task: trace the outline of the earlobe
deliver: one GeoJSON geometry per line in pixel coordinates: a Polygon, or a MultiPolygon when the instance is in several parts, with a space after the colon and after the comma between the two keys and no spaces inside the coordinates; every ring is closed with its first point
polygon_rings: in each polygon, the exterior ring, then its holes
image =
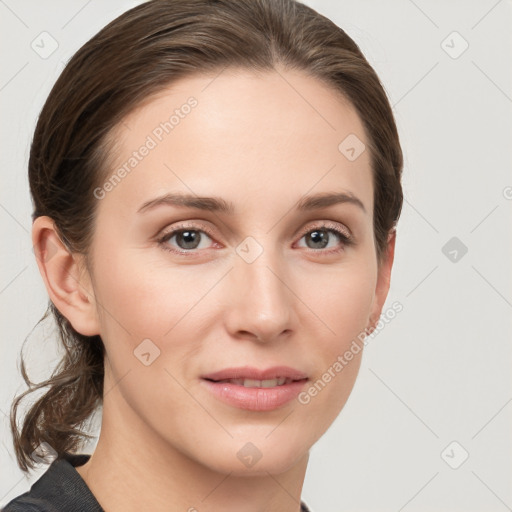
{"type": "Polygon", "coordinates": [[[367,332],[373,330],[378,322],[389,291],[391,276],[391,272],[394,259],[394,255],[396,240],[396,230],[394,229],[389,233],[387,243],[386,254],[378,270],[378,274],[374,300],[370,317],[369,324],[367,328],[367,332]]]}
{"type": "Polygon", "coordinates": [[[99,334],[99,325],[94,297],[94,293],[90,277],[83,264],[83,256],[79,254],[70,252],[57,233],[53,220],[47,216],[41,216],[34,220],[32,228],[32,239],[33,249],[38,267],[51,301],[64,317],[66,317],[76,331],[87,336],[99,334]]]}

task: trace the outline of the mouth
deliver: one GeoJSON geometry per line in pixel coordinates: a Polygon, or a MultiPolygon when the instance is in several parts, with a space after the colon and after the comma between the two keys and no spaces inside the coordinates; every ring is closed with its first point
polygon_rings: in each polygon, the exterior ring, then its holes
{"type": "Polygon", "coordinates": [[[221,383],[228,383],[249,388],[271,388],[279,386],[287,385],[293,382],[297,382],[305,379],[299,379],[295,380],[287,377],[279,377],[274,379],[268,379],[260,380],[245,378],[238,378],[217,380],[209,379],[204,379],[212,382],[221,383]]]}
{"type": "MultiPolygon", "coordinates": [[[[227,381],[240,381],[267,382],[276,380],[277,384],[272,382],[272,386],[284,384],[288,380],[296,381],[307,378],[307,374],[297,369],[287,366],[276,366],[265,369],[258,369],[254,367],[245,366],[235,367],[227,368],[211,373],[202,376],[202,378],[216,382],[227,381]]],[[[250,387],[256,387],[252,385],[250,387]]]]}
{"type": "Polygon", "coordinates": [[[263,412],[280,408],[290,403],[300,392],[309,379],[306,374],[290,367],[281,366],[262,370],[249,367],[230,368],[201,377],[201,381],[208,391],[221,402],[240,409],[263,412]]]}

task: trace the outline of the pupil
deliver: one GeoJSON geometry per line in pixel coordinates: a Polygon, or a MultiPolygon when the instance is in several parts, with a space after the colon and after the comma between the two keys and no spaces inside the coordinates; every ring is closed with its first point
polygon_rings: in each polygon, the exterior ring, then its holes
{"type": "Polygon", "coordinates": [[[193,249],[197,247],[197,242],[199,239],[198,234],[194,231],[184,231],[179,234],[177,234],[177,238],[181,241],[182,241],[185,246],[181,248],[193,249]]]}
{"type": "Polygon", "coordinates": [[[314,243],[320,243],[320,247],[313,247],[316,248],[324,248],[327,244],[327,240],[326,231],[324,230],[316,230],[312,232],[311,232],[310,236],[314,243]]]}

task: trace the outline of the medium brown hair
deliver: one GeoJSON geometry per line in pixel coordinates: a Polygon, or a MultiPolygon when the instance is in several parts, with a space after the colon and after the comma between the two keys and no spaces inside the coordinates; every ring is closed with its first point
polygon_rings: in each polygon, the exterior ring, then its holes
{"type": "MultiPolygon", "coordinates": [[[[302,70],[343,95],[355,108],[365,128],[371,159],[374,194],[374,239],[379,265],[385,255],[389,234],[396,228],[403,202],[401,179],[403,158],[392,110],[378,77],[356,44],[343,30],[308,6],[293,0],[151,0],[129,10],[110,23],[78,50],[68,63],[49,94],[37,122],[30,153],[28,174],[34,207],[33,220],[40,216],[51,216],[61,239],[69,250],[87,256],[93,234],[97,202],[93,190],[103,183],[108,172],[109,136],[121,120],[151,95],[161,91],[177,79],[199,73],[220,71],[226,67],[271,71],[279,64],[285,68],[302,70]]],[[[49,379],[36,384],[29,380],[22,356],[21,373],[29,388],[14,400],[11,411],[11,426],[18,465],[25,471],[35,466],[31,454],[45,441],[61,456],[66,452],[75,452],[86,435],[80,428],[102,402],[105,352],[100,336],[84,336],[76,331],[50,300],[43,320],[51,313],[56,321],[65,355],[49,379]],[[49,390],[28,409],[20,429],[16,425],[16,410],[26,394],[49,386],[49,390]]]]}

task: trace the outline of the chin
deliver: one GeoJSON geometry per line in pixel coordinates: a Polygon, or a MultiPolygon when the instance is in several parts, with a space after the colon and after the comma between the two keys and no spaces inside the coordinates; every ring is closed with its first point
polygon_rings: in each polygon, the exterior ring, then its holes
{"type": "Polygon", "coordinates": [[[203,459],[203,464],[220,473],[230,473],[234,476],[257,476],[268,477],[269,473],[273,475],[287,472],[309,455],[309,446],[306,446],[306,439],[303,444],[299,444],[297,438],[293,444],[285,442],[282,437],[277,436],[272,440],[272,435],[266,439],[263,437],[257,440],[250,441],[248,435],[243,441],[237,440],[230,440],[227,444],[217,443],[217,450],[209,450],[207,461],[203,459]]]}

